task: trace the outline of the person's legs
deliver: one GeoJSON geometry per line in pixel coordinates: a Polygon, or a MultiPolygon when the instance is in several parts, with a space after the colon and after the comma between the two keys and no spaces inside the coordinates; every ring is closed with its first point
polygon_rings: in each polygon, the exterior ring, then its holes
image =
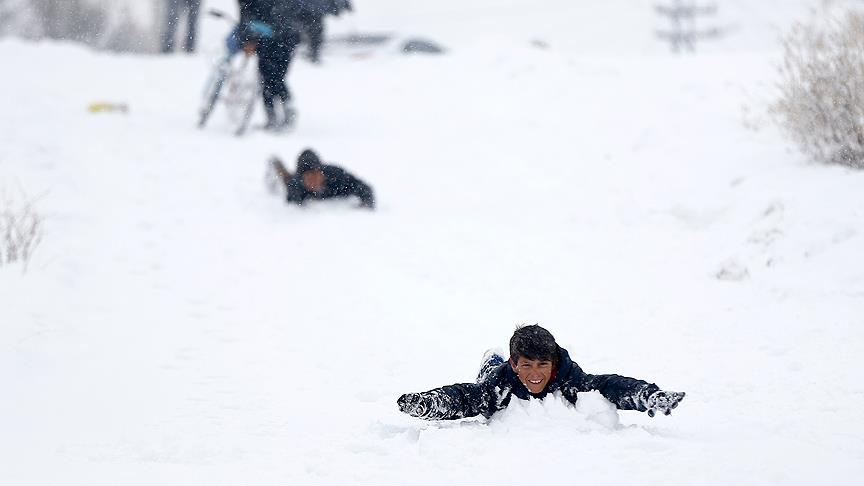
{"type": "Polygon", "coordinates": [[[485,381],[492,372],[502,364],[506,362],[506,361],[500,353],[499,350],[491,349],[484,354],[482,363],[476,381],[478,383],[485,381]]]}
{"type": "Polygon", "coordinates": [[[310,47],[310,53],[309,51],[310,60],[314,63],[320,62],[320,52],[324,37],[324,15],[314,15],[308,25],[307,23],[307,32],[309,37],[310,47]]]}
{"type": "Polygon", "coordinates": [[[190,53],[195,51],[196,44],[197,26],[200,9],[201,0],[185,0],[187,9],[187,27],[184,46],[184,50],[190,53]]]}
{"type": "Polygon", "coordinates": [[[277,77],[276,71],[272,57],[267,46],[263,40],[259,45],[258,52],[258,62],[259,74],[262,91],[262,98],[267,119],[266,127],[272,127],[277,125],[276,116],[274,106],[274,99],[275,93],[281,81],[277,77]]]}
{"type": "Polygon", "coordinates": [[[285,79],[294,51],[299,40],[299,36],[289,36],[284,38],[272,39],[262,39],[258,44],[259,71],[262,87],[262,96],[268,120],[267,127],[287,126],[292,124],[296,115],[291,103],[291,95],[285,79]],[[280,105],[277,110],[277,101],[280,105]],[[277,118],[281,117],[281,121],[277,118]]]}
{"type": "Polygon", "coordinates": [[[174,43],[174,38],[176,33],[177,25],[179,21],[179,4],[180,0],[166,0],[166,6],[165,29],[163,33],[161,51],[164,53],[169,53],[173,51],[174,43]]]}
{"type": "Polygon", "coordinates": [[[275,86],[274,95],[278,97],[282,104],[282,125],[288,127],[292,126],[296,117],[296,112],[291,102],[292,97],[287,84],[286,76],[292,60],[295,49],[299,42],[299,36],[291,36],[279,40],[278,47],[279,54],[275,62],[274,70],[276,71],[274,78],[279,80],[275,86]]]}
{"type": "Polygon", "coordinates": [[[273,67],[273,81],[272,92],[274,96],[278,97],[281,101],[286,102],[290,101],[291,97],[287,84],[286,77],[288,68],[290,64],[290,58],[286,60],[283,56],[278,59],[274,60],[273,67]]]}

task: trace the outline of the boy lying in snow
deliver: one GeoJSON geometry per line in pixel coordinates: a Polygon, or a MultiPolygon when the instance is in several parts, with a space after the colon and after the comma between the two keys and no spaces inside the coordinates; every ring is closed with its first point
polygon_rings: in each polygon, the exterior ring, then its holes
{"type": "Polygon", "coordinates": [[[684,397],[686,393],[662,391],[655,385],[641,380],[615,375],[587,375],[569,356],[568,352],[557,345],[551,333],[538,325],[518,327],[510,341],[510,358],[507,362],[498,354],[487,352],[476,383],[454,384],[425,392],[404,394],[396,401],[402,412],[427,420],[449,420],[482,415],[487,418],[496,412],[507,407],[514,395],[519,399],[544,398],[547,394],[558,391],[571,403],[577,402],[577,392],[598,391],[619,409],[645,411],[652,417],[659,412],[668,416],[684,397]]]}
{"type": "Polygon", "coordinates": [[[281,160],[275,157],[270,159],[271,169],[275,176],[285,184],[287,202],[302,205],[308,199],[318,199],[341,198],[355,196],[359,198],[361,207],[374,209],[374,195],[370,186],[338,166],[322,164],[316,153],[310,149],[305,149],[298,158],[297,170],[293,175],[287,170],[281,160]]]}

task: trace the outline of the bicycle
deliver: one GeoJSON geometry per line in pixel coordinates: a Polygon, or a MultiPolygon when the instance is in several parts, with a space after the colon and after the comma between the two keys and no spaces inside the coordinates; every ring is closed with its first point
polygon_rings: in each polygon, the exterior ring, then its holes
{"type": "Polygon", "coordinates": [[[255,105],[261,94],[261,90],[257,70],[250,60],[252,53],[242,49],[238,37],[238,22],[220,10],[210,9],[207,14],[230,22],[235,26],[226,39],[226,53],[215,65],[205,85],[204,94],[199,114],[198,128],[204,128],[218,104],[223,105],[236,136],[242,136],[247,130],[253,114],[255,105]]]}

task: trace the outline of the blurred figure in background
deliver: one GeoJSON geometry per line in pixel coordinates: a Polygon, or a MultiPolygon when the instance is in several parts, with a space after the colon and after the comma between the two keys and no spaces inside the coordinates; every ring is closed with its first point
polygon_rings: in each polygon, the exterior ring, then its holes
{"type": "Polygon", "coordinates": [[[169,53],[173,52],[175,44],[174,44],[177,27],[180,22],[181,10],[186,12],[186,27],[183,48],[185,52],[191,53],[195,51],[198,16],[200,11],[201,0],[166,0],[166,20],[165,29],[163,33],[161,49],[163,53],[169,53]]]}
{"type": "Polygon", "coordinates": [[[352,11],[352,6],[349,0],[297,0],[299,7],[299,19],[303,26],[303,33],[309,45],[308,57],[311,62],[316,63],[320,63],[320,53],[324,38],[324,17],[328,14],[337,16],[344,11],[352,11]]]}
{"type": "Polygon", "coordinates": [[[299,9],[297,0],[238,0],[240,11],[240,22],[238,36],[245,52],[255,52],[258,57],[258,67],[262,91],[262,96],[267,118],[265,129],[277,130],[290,128],[295,123],[296,113],[291,102],[291,95],[286,83],[285,78],[296,47],[300,43],[299,22],[299,9]]]}
{"type": "Polygon", "coordinates": [[[297,169],[293,175],[289,172],[282,161],[275,156],[270,159],[270,168],[275,180],[284,182],[286,201],[293,204],[302,205],[309,199],[323,199],[357,197],[362,208],[375,209],[375,200],[373,190],[369,185],[342,168],[335,165],[324,164],[313,150],[307,148],[299,156],[297,162],[297,169]]]}

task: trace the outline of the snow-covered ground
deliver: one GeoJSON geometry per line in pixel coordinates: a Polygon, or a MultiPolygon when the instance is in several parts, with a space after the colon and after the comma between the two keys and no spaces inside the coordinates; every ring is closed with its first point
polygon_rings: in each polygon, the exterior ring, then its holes
{"type": "MultiPolygon", "coordinates": [[[[0,185],[10,194],[28,193],[45,218],[44,238],[26,272],[19,265],[0,267],[0,485],[256,485],[625,484],[858,484],[864,469],[864,390],[860,368],[864,351],[864,173],[808,164],[764,117],[778,56],[775,34],[806,11],[806,1],[718,2],[723,22],[737,29],[696,56],[674,57],[651,35],[662,26],[647,1],[355,0],[356,13],[331,24],[331,34],[379,32],[431,38],[450,48],[444,57],[398,55],[396,41],[372,52],[332,47],[320,67],[298,60],[289,75],[301,117],[294,134],[233,137],[218,119],[204,130],[194,128],[197,97],[224,27],[213,19],[203,22],[204,48],[199,56],[139,57],[98,54],[71,44],[0,41],[5,73],[0,80],[0,185]],[[473,379],[485,348],[505,346],[516,323],[542,323],[587,372],[631,375],[689,395],[670,418],[614,411],[602,397],[586,393],[575,409],[559,399],[516,404],[488,421],[428,423],[399,414],[394,401],[400,394],[473,379]],[[291,159],[308,146],[374,184],[380,205],[374,213],[356,209],[347,201],[290,208],[263,188],[265,161],[271,153],[291,159]],[[86,112],[93,101],[128,102],[128,115],[86,112]]],[[[233,0],[208,2],[231,9],[233,0]]]]}

